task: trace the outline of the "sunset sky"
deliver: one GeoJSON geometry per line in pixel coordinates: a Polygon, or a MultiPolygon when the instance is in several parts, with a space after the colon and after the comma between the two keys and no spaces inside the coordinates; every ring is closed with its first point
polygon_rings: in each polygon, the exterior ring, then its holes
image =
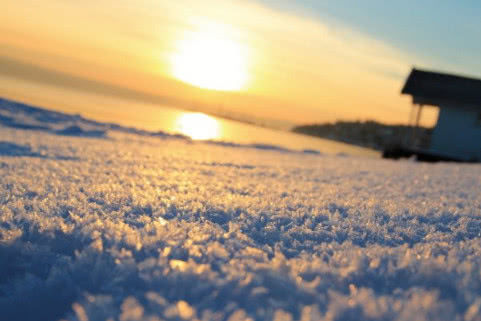
{"type": "MultiPolygon", "coordinates": [[[[412,66],[465,74],[481,78],[481,4],[477,1],[422,1],[408,0],[396,3],[379,0],[364,2],[355,1],[275,0],[249,1],[245,0],[167,1],[159,0],[115,1],[15,0],[0,3],[0,81],[10,81],[9,91],[0,94],[19,95],[26,90],[25,82],[43,82],[50,85],[107,94],[122,92],[124,97],[137,98],[150,95],[178,107],[208,109],[218,108],[256,117],[280,119],[300,123],[341,119],[374,119],[387,122],[407,122],[411,100],[398,94],[412,66]]],[[[433,117],[428,111],[426,121],[433,117]]],[[[42,93],[36,93],[35,97],[42,97],[42,93]]]]}

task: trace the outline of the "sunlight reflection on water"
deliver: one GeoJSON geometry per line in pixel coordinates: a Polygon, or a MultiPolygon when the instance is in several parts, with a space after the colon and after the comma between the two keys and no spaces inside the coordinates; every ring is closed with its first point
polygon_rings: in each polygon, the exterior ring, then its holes
{"type": "Polygon", "coordinates": [[[220,127],[218,121],[214,118],[209,116],[202,113],[182,113],[176,121],[176,131],[182,134],[190,137],[195,140],[207,140],[216,139],[220,138],[220,127]]]}

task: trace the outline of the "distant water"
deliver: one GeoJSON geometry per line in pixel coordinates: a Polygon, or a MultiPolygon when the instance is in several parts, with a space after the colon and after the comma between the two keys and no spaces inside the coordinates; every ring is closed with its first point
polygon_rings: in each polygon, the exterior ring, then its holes
{"type": "Polygon", "coordinates": [[[174,134],[179,133],[197,139],[204,139],[244,144],[254,144],[273,145],[296,150],[316,150],[323,153],[334,154],[342,153],[360,156],[379,157],[379,152],[343,143],[296,134],[291,132],[269,129],[234,121],[183,110],[169,106],[157,105],[92,94],[70,89],[61,89],[51,86],[15,79],[0,77],[0,95],[5,98],[16,100],[48,109],[77,114],[98,121],[116,123],[127,126],[154,131],[163,131],[174,134]]]}

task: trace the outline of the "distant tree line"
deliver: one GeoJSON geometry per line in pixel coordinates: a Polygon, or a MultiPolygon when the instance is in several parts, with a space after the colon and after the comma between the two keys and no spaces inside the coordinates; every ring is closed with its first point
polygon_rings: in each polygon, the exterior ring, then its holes
{"type": "Polygon", "coordinates": [[[416,145],[421,146],[427,145],[431,136],[432,128],[419,127],[415,132],[411,126],[403,125],[390,125],[384,124],[374,121],[339,121],[334,123],[302,125],[293,128],[292,131],[297,133],[329,139],[378,150],[384,150],[387,148],[404,144],[413,144],[413,139],[416,140],[416,145]]]}

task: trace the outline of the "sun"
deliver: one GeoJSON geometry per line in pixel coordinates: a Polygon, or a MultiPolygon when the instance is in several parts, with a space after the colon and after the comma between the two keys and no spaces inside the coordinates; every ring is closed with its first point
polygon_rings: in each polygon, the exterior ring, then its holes
{"type": "Polygon", "coordinates": [[[201,88],[207,89],[227,91],[237,91],[244,88],[248,80],[247,49],[239,42],[237,42],[226,35],[212,30],[204,30],[190,33],[178,41],[175,54],[172,57],[172,73],[174,77],[182,81],[201,88]]]}

